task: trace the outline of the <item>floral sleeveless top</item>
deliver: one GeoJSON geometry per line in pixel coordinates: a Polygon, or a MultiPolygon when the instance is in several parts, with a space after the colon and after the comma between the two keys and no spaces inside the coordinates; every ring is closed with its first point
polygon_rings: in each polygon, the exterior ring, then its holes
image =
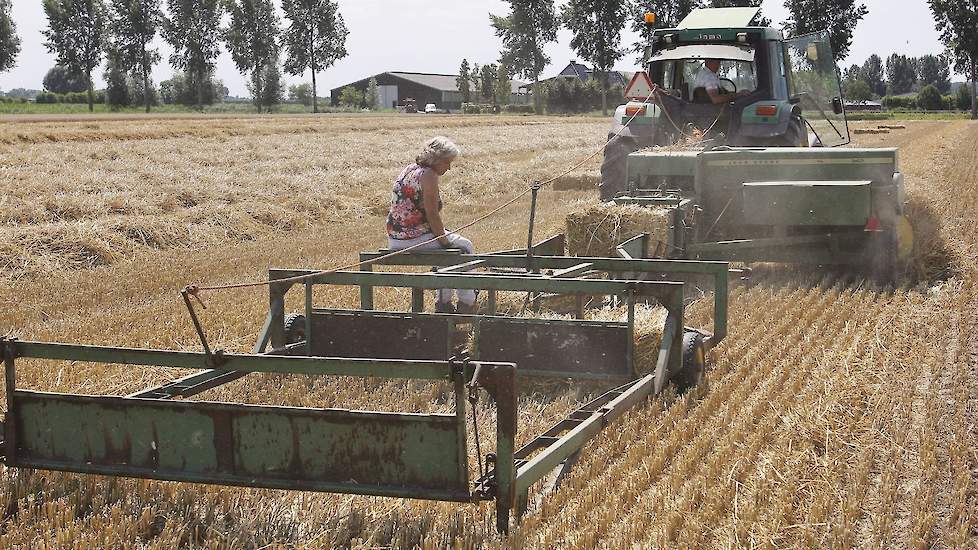
{"type": "Polygon", "coordinates": [[[414,163],[403,170],[393,185],[390,208],[387,220],[387,232],[390,238],[398,240],[407,240],[417,238],[431,231],[424,208],[421,180],[427,169],[414,163]]]}

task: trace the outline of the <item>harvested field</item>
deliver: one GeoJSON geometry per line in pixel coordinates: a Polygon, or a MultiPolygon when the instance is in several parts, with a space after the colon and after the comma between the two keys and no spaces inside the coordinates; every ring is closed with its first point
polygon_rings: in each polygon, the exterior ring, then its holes
{"type": "MultiPolygon", "coordinates": [[[[589,446],[562,491],[541,500],[505,543],[494,534],[490,504],[471,505],[235,488],[0,469],[0,503],[4,508],[0,545],[14,547],[317,547],[710,548],[751,547],[965,548],[975,546],[978,457],[978,352],[971,330],[978,330],[978,220],[978,124],[962,122],[906,122],[907,130],[884,135],[859,135],[857,146],[899,146],[911,200],[926,206],[936,223],[921,247],[939,238],[954,269],[946,282],[880,292],[851,277],[779,267],[757,268],[753,285],[732,291],[730,337],[712,354],[706,385],[679,399],[666,396],[616,422],[589,446]]],[[[0,267],[1,329],[32,339],[190,349],[198,345],[176,291],[186,283],[260,279],[267,268],[336,266],[382,244],[383,218],[376,213],[392,178],[426,137],[440,132],[458,140],[466,155],[445,178],[448,225],[467,221],[532,180],[552,174],[600,146],[608,125],[601,119],[324,117],[259,119],[32,122],[0,124],[1,232],[0,267]]],[[[207,399],[403,410],[438,410],[439,394],[428,386],[330,384],[305,378],[252,375],[207,395],[207,399]]],[[[18,382],[43,390],[123,394],[183,373],[176,370],[24,363],[19,367],[18,382]]],[[[238,351],[251,347],[268,303],[261,290],[208,295],[203,319],[216,346],[238,351]]],[[[531,387],[520,397],[523,441],[562,416],[595,388],[552,384],[531,387]]],[[[526,202],[467,232],[481,251],[523,246],[526,202]]],[[[542,192],[539,234],[562,231],[565,215],[595,202],[596,191],[542,192]]],[[[355,305],[355,292],[330,290],[316,299],[342,308],[355,305]]],[[[706,324],[708,305],[698,301],[689,308],[690,324],[706,324]]],[[[378,306],[407,305],[407,295],[381,294],[378,306]]],[[[655,330],[654,311],[645,324],[655,330]]]]}

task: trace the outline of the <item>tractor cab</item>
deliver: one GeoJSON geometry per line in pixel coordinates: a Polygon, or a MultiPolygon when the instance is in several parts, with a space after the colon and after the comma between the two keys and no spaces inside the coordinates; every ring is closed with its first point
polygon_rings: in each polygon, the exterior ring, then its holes
{"type": "MultiPolygon", "coordinates": [[[[646,147],[685,144],[689,147],[731,146],[736,147],[833,147],[848,144],[850,137],[845,115],[839,78],[827,32],[814,33],[786,40],[779,29],[752,25],[760,8],[710,8],[694,10],[677,27],[654,30],[645,53],[643,67],[649,78],[658,88],[652,95],[625,93],[631,100],[616,110],[602,166],[602,198],[608,200],[625,189],[625,160],[630,153],[646,147]],[[717,91],[712,93],[701,84],[708,79],[719,83],[717,91]]],[[[655,15],[647,14],[647,23],[654,25],[655,15]]]]}

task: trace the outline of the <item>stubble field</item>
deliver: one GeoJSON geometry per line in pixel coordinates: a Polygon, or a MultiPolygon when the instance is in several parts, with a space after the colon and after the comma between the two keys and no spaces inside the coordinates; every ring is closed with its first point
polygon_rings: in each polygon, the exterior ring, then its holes
{"type": "MultiPolygon", "coordinates": [[[[661,547],[968,548],[976,543],[975,491],[978,352],[971,330],[978,330],[978,222],[978,124],[959,122],[913,122],[892,134],[858,136],[857,146],[899,146],[911,200],[931,210],[939,223],[924,245],[942,241],[954,265],[954,277],[885,292],[838,274],[769,267],[758,269],[754,284],[732,290],[730,336],[712,355],[706,385],[681,399],[658,399],[608,428],[588,449],[560,492],[541,499],[505,542],[494,535],[491,507],[144,481],[0,469],[0,545],[44,547],[375,547],[508,546],[519,548],[661,547]]],[[[449,227],[470,220],[535,180],[558,172],[600,147],[608,128],[602,119],[419,117],[190,118],[0,121],[0,330],[28,339],[196,350],[196,339],[177,294],[182,285],[260,279],[269,267],[328,267],[351,261],[358,251],[380,247],[390,181],[431,135],[444,134],[459,142],[465,154],[444,182],[449,227]]],[[[332,384],[303,378],[253,375],[206,395],[209,399],[391,410],[437,410],[444,405],[440,393],[425,386],[332,384]]],[[[21,363],[18,384],[50,390],[122,395],[184,373],[177,370],[21,363]]],[[[260,290],[208,295],[204,321],[215,345],[241,352],[251,347],[268,303],[260,290]]],[[[542,386],[521,396],[520,434],[524,440],[567,413],[591,388],[542,386]]],[[[522,203],[466,233],[481,251],[517,247],[525,238],[526,204],[522,203]]],[[[561,231],[565,214],[597,198],[594,190],[544,192],[540,214],[543,234],[561,231]]],[[[339,307],[355,306],[355,294],[346,290],[317,294],[317,300],[339,307]]],[[[692,305],[693,320],[706,321],[704,304],[692,305]]],[[[405,298],[391,293],[381,303],[393,304],[405,298]]],[[[581,172],[595,172],[597,159],[581,172]]]]}

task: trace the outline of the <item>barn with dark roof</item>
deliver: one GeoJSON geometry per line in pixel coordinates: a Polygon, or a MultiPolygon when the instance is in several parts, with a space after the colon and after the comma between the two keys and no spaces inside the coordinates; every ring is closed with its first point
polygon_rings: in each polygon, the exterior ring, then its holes
{"type": "MultiPolygon", "coordinates": [[[[379,106],[383,108],[392,108],[403,104],[408,99],[414,99],[419,108],[423,108],[426,104],[433,103],[439,108],[453,111],[461,109],[462,97],[457,85],[457,75],[404,72],[385,72],[331,89],[331,104],[339,105],[342,88],[351,87],[365,93],[371,78],[376,78],[379,90],[379,106]]],[[[520,88],[525,83],[512,80],[511,103],[526,103],[527,99],[520,94],[520,88]]]]}

